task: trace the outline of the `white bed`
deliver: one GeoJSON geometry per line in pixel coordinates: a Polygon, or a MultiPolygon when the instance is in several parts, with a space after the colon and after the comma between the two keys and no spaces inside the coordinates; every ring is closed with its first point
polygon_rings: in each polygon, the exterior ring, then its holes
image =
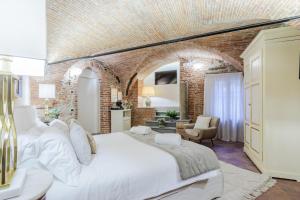
{"type": "Polygon", "coordinates": [[[221,196],[223,191],[223,178],[221,170],[216,170],[182,181],[180,177],[178,166],[175,159],[169,154],[159,149],[138,141],[123,133],[113,133],[95,136],[97,147],[97,153],[93,158],[92,162],[87,166],[83,166],[81,170],[80,183],[78,187],[71,187],[66,185],[59,181],[55,181],[46,196],[47,200],[64,200],[68,199],[77,200],[138,200],[156,197],[162,194],[199,181],[203,181],[203,186],[200,190],[200,195],[198,199],[209,200],[221,196]]]}

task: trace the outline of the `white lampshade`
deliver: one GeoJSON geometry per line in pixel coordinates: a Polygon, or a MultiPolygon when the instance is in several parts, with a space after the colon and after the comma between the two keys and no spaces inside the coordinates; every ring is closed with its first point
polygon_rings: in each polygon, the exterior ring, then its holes
{"type": "Polygon", "coordinates": [[[11,73],[12,67],[11,65],[12,61],[13,60],[4,57],[0,57],[0,72],[1,74],[6,73],[11,73]]]}
{"type": "Polygon", "coordinates": [[[3,55],[37,59],[46,59],[47,52],[46,25],[46,0],[28,0],[24,1],[16,0],[1,0],[0,5],[0,54],[3,55]]]}
{"type": "Polygon", "coordinates": [[[143,86],[142,92],[142,96],[150,97],[155,95],[154,88],[150,86],[145,86],[144,88],[143,86]]]}
{"type": "Polygon", "coordinates": [[[53,84],[39,84],[39,98],[49,99],[50,98],[55,98],[55,85],[53,84]]]}
{"type": "MultiPolygon", "coordinates": [[[[18,75],[39,76],[44,76],[44,70],[46,63],[47,50],[46,23],[46,0],[28,0],[24,1],[14,0],[1,0],[0,5],[0,59],[4,57],[11,60],[11,73],[18,75]]],[[[2,70],[4,65],[0,63],[1,72],[6,72],[2,70]]]]}

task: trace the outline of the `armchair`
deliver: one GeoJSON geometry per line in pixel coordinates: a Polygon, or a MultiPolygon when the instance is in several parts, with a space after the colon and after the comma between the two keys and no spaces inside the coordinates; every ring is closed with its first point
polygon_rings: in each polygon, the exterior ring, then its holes
{"type": "Polygon", "coordinates": [[[212,146],[214,146],[213,139],[214,138],[216,137],[220,120],[220,119],[216,117],[212,117],[211,122],[210,120],[209,128],[205,129],[196,129],[194,128],[195,124],[194,123],[188,124],[180,123],[180,122],[176,124],[176,131],[185,139],[190,140],[201,143],[202,140],[205,140],[210,139],[212,144],[212,146]]]}

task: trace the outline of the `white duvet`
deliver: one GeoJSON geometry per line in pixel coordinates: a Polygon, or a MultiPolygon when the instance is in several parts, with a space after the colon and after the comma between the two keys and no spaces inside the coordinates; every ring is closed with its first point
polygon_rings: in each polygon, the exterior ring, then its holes
{"type": "Polygon", "coordinates": [[[220,172],[213,171],[184,181],[181,180],[178,167],[175,159],[167,153],[161,150],[138,141],[122,133],[114,133],[95,136],[97,144],[97,153],[93,158],[92,162],[87,166],[82,167],[80,178],[80,185],[76,187],[67,186],[56,180],[46,195],[46,200],[134,200],[138,200],[153,197],[174,189],[178,188],[196,181],[204,179],[215,175],[220,172]]]}

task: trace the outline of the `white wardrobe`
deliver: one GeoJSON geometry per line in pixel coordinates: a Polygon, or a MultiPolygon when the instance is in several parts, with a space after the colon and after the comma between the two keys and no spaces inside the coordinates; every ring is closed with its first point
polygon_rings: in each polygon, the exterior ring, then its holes
{"type": "Polygon", "coordinates": [[[244,149],[245,152],[261,171],[275,177],[285,178],[300,181],[300,74],[300,31],[289,27],[284,27],[261,31],[246,49],[241,56],[244,60],[245,102],[245,119],[244,124],[245,128],[244,149]]]}

